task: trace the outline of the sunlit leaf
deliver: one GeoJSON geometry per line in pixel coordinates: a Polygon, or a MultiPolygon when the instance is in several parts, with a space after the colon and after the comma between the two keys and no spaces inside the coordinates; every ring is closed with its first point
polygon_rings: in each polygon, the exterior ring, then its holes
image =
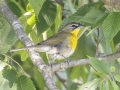
{"type": "Polygon", "coordinates": [[[46,0],[28,0],[30,4],[33,8],[35,11],[36,16],[38,16],[38,15],[40,11],[43,6],[43,5],[46,0]]]}
{"type": "Polygon", "coordinates": [[[57,9],[56,5],[51,1],[47,0],[44,4],[41,10],[40,10],[38,18],[36,22],[37,27],[38,35],[42,33],[51,26],[52,26],[52,25],[54,22],[56,17],[57,9]]]}

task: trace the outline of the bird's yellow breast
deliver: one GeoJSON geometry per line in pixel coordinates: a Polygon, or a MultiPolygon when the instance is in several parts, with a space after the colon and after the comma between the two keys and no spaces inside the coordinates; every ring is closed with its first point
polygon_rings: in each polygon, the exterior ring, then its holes
{"type": "Polygon", "coordinates": [[[71,33],[70,40],[70,45],[73,50],[75,50],[77,45],[78,37],[79,36],[77,36],[80,30],[81,29],[75,29],[77,30],[72,30],[74,31],[70,32],[71,33]]]}

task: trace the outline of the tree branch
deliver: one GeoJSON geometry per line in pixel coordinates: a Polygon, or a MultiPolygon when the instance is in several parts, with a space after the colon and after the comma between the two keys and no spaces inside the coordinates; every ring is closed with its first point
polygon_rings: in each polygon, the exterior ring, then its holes
{"type": "MultiPolygon", "coordinates": [[[[28,37],[24,31],[21,24],[20,23],[14,14],[13,14],[4,1],[5,0],[1,0],[0,3],[0,12],[7,20],[12,27],[19,39],[23,44],[25,47],[30,46],[34,45],[33,44],[33,43],[28,37]]],[[[46,71],[47,66],[46,66],[41,58],[37,52],[33,50],[28,50],[28,52],[30,56],[32,61],[37,68],[38,68],[39,72],[41,72],[43,77],[44,77],[44,79],[48,88],[50,89],[48,90],[58,90],[53,81],[50,75],[49,71],[46,71]]]]}
{"type": "MultiPolygon", "coordinates": [[[[49,69],[46,71],[50,71],[50,69],[52,73],[59,70],[64,69],[62,68],[66,69],[70,67],[74,67],[77,66],[90,64],[90,63],[89,59],[82,59],[78,60],[70,60],[68,65],[68,62],[63,62],[59,64],[56,64],[52,65],[52,70],[50,65],[47,69],[49,69]]],[[[120,58],[120,51],[116,52],[116,53],[105,56],[101,56],[97,58],[98,60],[105,61],[109,61],[114,60],[120,58]]]]}

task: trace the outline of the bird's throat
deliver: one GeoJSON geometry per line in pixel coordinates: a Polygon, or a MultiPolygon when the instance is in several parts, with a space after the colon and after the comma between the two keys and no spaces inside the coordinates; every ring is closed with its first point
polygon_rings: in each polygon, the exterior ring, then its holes
{"type": "Polygon", "coordinates": [[[71,33],[70,40],[70,45],[73,50],[75,50],[77,45],[78,38],[78,34],[80,30],[81,29],[75,29],[77,30],[73,30],[71,33]]]}

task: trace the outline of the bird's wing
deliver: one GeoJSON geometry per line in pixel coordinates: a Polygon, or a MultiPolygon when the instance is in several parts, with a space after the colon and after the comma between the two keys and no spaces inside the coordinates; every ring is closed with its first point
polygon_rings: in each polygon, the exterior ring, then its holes
{"type": "MultiPolygon", "coordinates": [[[[53,54],[59,52],[58,49],[60,50],[60,47],[61,49],[63,45],[64,47],[64,42],[66,38],[67,40],[67,36],[70,35],[67,33],[61,33],[57,34],[51,37],[46,40],[41,42],[42,43],[37,43],[39,44],[35,45],[35,50],[42,52],[47,52],[53,54]],[[67,34],[68,34],[69,35],[67,35],[67,34]]],[[[31,45],[31,47],[32,47],[32,46],[31,45]]]]}

